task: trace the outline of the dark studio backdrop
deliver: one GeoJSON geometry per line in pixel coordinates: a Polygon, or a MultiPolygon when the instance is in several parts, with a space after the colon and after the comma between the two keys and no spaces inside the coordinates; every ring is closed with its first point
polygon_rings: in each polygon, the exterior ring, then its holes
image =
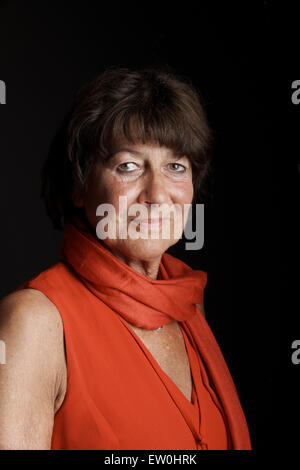
{"type": "Polygon", "coordinates": [[[0,79],[6,82],[6,104],[0,106],[1,206],[1,271],[0,296],[4,296],[26,280],[55,262],[63,233],[54,231],[46,214],[40,195],[40,172],[51,142],[60,125],[78,87],[112,65],[137,66],[165,63],[191,79],[201,93],[214,135],[213,171],[209,187],[211,195],[205,205],[205,245],[200,251],[185,251],[181,242],[169,251],[197,269],[207,270],[208,280],[205,296],[207,319],[219,343],[236,385],[249,426],[254,450],[275,449],[278,441],[274,427],[276,408],[275,391],[278,379],[278,363],[277,350],[279,325],[276,281],[278,274],[278,238],[272,187],[275,107],[273,97],[274,90],[275,46],[274,7],[271,1],[243,2],[110,2],[91,2],[79,3],[63,2],[8,1],[0,3],[0,79]]]}

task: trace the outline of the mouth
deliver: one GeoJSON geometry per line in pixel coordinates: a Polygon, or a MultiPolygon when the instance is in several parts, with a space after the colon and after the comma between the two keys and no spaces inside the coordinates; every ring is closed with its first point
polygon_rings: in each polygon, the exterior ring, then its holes
{"type": "Polygon", "coordinates": [[[155,228],[157,227],[161,227],[162,223],[164,223],[170,219],[167,218],[163,218],[159,217],[161,218],[157,218],[139,219],[134,219],[134,223],[141,226],[142,227],[151,227],[155,228]]]}

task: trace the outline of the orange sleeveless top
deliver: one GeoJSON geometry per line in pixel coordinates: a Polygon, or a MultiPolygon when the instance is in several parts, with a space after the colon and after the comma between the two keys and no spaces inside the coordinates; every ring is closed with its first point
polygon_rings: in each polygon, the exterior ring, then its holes
{"type": "Polygon", "coordinates": [[[206,273],[192,269],[181,261],[167,254],[163,255],[159,272],[159,280],[153,280],[140,274],[118,259],[86,229],[83,223],[75,220],[66,224],[62,246],[60,251],[61,261],[20,286],[40,290],[56,305],[63,321],[67,367],[67,391],[62,405],[55,415],[51,449],[157,450],[226,449],[252,449],[247,426],[236,390],[221,352],[206,321],[195,304],[203,304],[203,292],[206,281],[206,273]],[[193,383],[192,402],[188,400],[172,380],[164,372],[146,347],[125,320],[145,328],[154,329],[176,319],[183,335],[190,364],[193,383]]]}

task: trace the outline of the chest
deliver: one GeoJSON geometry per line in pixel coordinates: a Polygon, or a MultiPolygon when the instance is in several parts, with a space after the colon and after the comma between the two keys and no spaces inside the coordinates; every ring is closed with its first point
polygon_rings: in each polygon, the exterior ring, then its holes
{"type": "Polygon", "coordinates": [[[192,379],[188,355],[183,336],[177,322],[173,322],[165,326],[159,331],[145,330],[134,326],[130,324],[130,326],[151,354],[165,374],[172,380],[188,400],[191,401],[192,389],[192,379]]]}

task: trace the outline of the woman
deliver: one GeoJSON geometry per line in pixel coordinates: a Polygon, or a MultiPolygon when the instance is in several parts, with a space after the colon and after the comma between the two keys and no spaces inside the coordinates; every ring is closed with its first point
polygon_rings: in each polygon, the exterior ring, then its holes
{"type": "Polygon", "coordinates": [[[2,392],[6,399],[2,401],[0,441],[1,448],[34,449],[251,449],[248,429],[230,373],[204,316],[203,301],[206,273],[191,268],[165,251],[182,236],[188,218],[184,209],[194,203],[208,169],[210,134],[204,112],[196,92],[189,82],[166,70],[156,68],[140,70],[110,68],[79,91],[61,134],[49,155],[43,173],[43,196],[54,227],[64,230],[60,261],[25,283],[1,301],[1,337],[7,344],[7,363],[2,369],[2,392]]]}

